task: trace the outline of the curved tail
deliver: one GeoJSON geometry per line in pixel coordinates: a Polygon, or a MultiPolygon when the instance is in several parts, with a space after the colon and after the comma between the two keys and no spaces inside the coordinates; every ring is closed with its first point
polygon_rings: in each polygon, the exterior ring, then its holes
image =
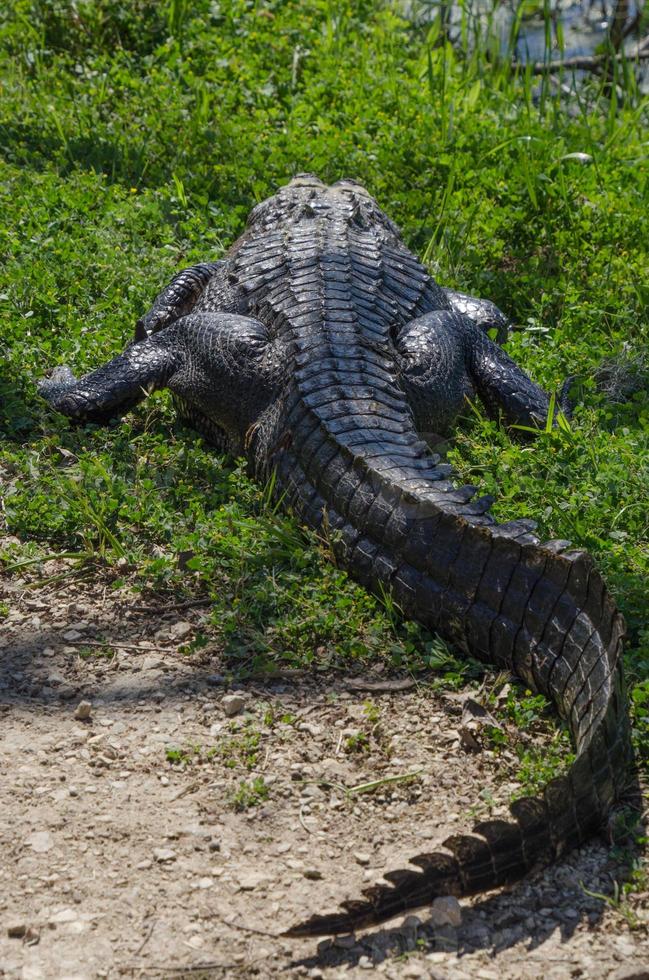
{"type": "Polygon", "coordinates": [[[591,558],[584,552],[569,550],[567,541],[541,542],[533,532],[534,522],[520,521],[499,524],[489,515],[487,500],[473,501],[474,488],[454,487],[446,478],[450,468],[431,464],[417,487],[408,479],[353,459],[340,446],[341,476],[328,484],[336,489],[343,477],[353,489],[341,506],[335,490],[324,497],[316,490],[318,473],[303,472],[295,457],[286,457],[278,475],[294,506],[311,526],[321,523],[324,512],[339,558],[355,577],[377,592],[388,587],[403,611],[479,659],[510,670],[548,697],[569,728],[577,756],[566,775],[549,782],[542,796],[520,799],[511,805],[512,820],[491,820],[477,824],[471,834],[450,837],[438,852],[413,856],[410,868],[386,873],[387,884],[375,884],[335,913],[315,916],[287,930],[289,937],[345,932],[381,922],[444,895],[467,896],[513,882],[541,863],[545,864],[581,843],[604,825],[611,807],[627,788],[632,754],[621,663],[624,622],[591,558]]]}
{"type": "Polygon", "coordinates": [[[298,937],[344,933],[378,924],[410,909],[429,904],[438,896],[469,896],[517,881],[536,866],[548,864],[592,835],[601,825],[611,804],[624,787],[622,776],[629,769],[628,734],[624,726],[625,713],[622,674],[617,669],[614,694],[587,750],[577,758],[567,774],[548,783],[542,796],[519,799],[509,806],[513,820],[490,820],[475,824],[472,834],[452,836],[443,842],[444,850],[416,855],[409,862],[416,867],[386,872],[384,877],[388,884],[378,884],[365,889],[362,898],[344,902],[342,908],[330,914],[316,915],[288,929],[284,935],[298,937]]]}

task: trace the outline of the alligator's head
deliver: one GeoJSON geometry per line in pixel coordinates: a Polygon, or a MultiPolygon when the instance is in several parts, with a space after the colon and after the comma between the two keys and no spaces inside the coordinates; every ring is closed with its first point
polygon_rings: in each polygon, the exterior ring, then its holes
{"type": "Polygon", "coordinates": [[[382,228],[392,235],[399,235],[398,228],[385,214],[374,199],[361,183],[349,178],[342,179],[328,186],[314,174],[305,173],[298,175],[271,197],[257,205],[250,214],[247,225],[248,229],[257,232],[311,218],[320,217],[342,218],[350,224],[362,228],[382,228]]]}

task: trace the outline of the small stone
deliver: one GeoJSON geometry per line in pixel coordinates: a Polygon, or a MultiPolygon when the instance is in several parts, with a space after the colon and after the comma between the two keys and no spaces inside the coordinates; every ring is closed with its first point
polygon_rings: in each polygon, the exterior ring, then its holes
{"type": "Polygon", "coordinates": [[[33,849],[37,853],[44,853],[50,850],[53,845],[51,834],[47,831],[35,831],[25,839],[25,844],[33,849]]]}
{"type": "Polygon", "coordinates": [[[91,716],[92,706],[91,702],[83,699],[77,706],[74,713],[74,718],[79,721],[85,721],[89,720],[91,716]]]}
{"type": "Polygon", "coordinates": [[[433,925],[440,926],[447,925],[456,926],[460,926],[462,921],[462,909],[457,899],[452,896],[437,897],[433,902],[431,908],[431,920],[433,925]]]}
{"type": "Polygon", "coordinates": [[[249,873],[242,873],[239,877],[238,883],[241,890],[246,891],[251,891],[263,884],[267,883],[267,877],[259,872],[251,872],[249,873]]]}
{"type": "Polygon", "coordinates": [[[176,852],[169,848],[154,848],[153,853],[155,860],[160,863],[166,863],[176,860],[176,852]]]}
{"type": "Polygon", "coordinates": [[[64,924],[77,921],[79,917],[78,912],[70,908],[64,908],[51,916],[48,920],[48,925],[53,925],[64,924]]]}
{"type": "Polygon", "coordinates": [[[370,862],[370,855],[366,853],[362,852],[354,852],[354,858],[358,864],[363,865],[368,865],[370,862]]]}
{"type": "Polygon", "coordinates": [[[227,717],[232,717],[242,712],[245,707],[245,699],[239,694],[225,695],[221,702],[223,710],[227,717]]]}
{"type": "Polygon", "coordinates": [[[152,867],[153,862],[149,859],[146,859],[139,862],[135,867],[139,870],[146,870],[152,867]]]}
{"type": "Polygon", "coordinates": [[[649,970],[642,963],[638,962],[635,964],[627,964],[619,969],[611,976],[611,980],[649,980],[649,970]]]}
{"type": "Polygon", "coordinates": [[[371,959],[366,955],[362,955],[358,961],[358,967],[361,969],[367,969],[365,970],[373,969],[373,964],[371,959]]]}
{"type": "Polygon", "coordinates": [[[310,880],[319,880],[323,877],[322,873],[319,869],[313,868],[306,868],[303,872],[304,877],[310,880]]]}
{"type": "Polygon", "coordinates": [[[322,730],[320,726],[311,723],[303,722],[297,726],[299,732],[304,732],[310,734],[314,736],[321,734],[322,730]]]}
{"type": "Polygon", "coordinates": [[[406,965],[401,975],[406,980],[418,980],[418,978],[428,978],[430,975],[428,970],[423,965],[416,962],[413,962],[406,965]]]}
{"type": "Polygon", "coordinates": [[[27,932],[27,925],[23,922],[11,922],[7,928],[7,934],[9,938],[23,938],[27,932]]]}
{"type": "Polygon", "coordinates": [[[176,640],[186,637],[192,630],[191,624],[187,622],[176,622],[170,629],[171,634],[176,640]]]}
{"type": "Polygon", "coordinates": [[[63,634],[63,638],[69,642],[73,642],[78,640],[82,638],[82,633],[77,630],[73,629],[69,629],[63,634]]]}

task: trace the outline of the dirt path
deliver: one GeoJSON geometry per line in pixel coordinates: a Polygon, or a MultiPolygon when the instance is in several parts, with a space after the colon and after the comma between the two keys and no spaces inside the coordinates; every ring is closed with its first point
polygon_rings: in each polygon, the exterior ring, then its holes
{"type": "Polygon", "coordinates": [[[501,763],[488,751],[467,753],[459,743],[457,702],[415,687],[386,693],[357,691],[348,678],[289,678],[225,688],[219,654],[208,649],[190,656],[181,651],[204,612],[199,608],[132,609],[140,600],[97,581],[29,590],[15,581],[2,583],[9,612],[0,637],[1,765],[0,976],[8,978],[218,977],[257,976],[361,977],[373,969],[387,977],[505,978],[510,977],[649,977],[649,895],[635,893],[621,912],[586,892],[610,894],[618,867],[599,841],[509,891],[462,903],[460,925],[455,907],[428,909],[365,934],[318,942],[282,939],[280,930],[316,911],[325,911],[456,831],[469,828],[474,817],[501,814],[514,786],[499,774],[501,763]],[[360,784],[417,774],[381,784],[374,792],[359,792],[360,784]],[[92,703],[88,720],[74,717],[82,700],[92,703]]]}

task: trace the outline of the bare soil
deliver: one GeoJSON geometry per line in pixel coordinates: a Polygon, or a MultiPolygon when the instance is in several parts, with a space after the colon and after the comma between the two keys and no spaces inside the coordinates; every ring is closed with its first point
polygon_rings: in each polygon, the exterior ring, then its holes
{"type": "Polygon", "coordinates": [[[364,692],[358,678],[304,675],[252,681],[228,687],[218,649],[182,652],[206,613],[200,606],[182,608],[110,588],[109,581],[64,579],[32,589],[26,580],[0,583],[10,610],[0,637],[1,766],[0,977],[28,980],[130,977],[361,977],[372,969],[389,977],[408,978],[649,977],[649,894],[637,891],[616,908],[613,882],[622,872],[605,842],[597,840],[508,891],[462,902],[461,925],[445,925],[427,909],[362,934],[318,942],[282,938],[281,931],[315,912],[330,910],[413,855],[432,849],[450,834],[470,828],[475,818],[503,813],[516,785],[503,773],[504,759],[486,750],[468,751],[460,740],[458,697],[432,695],[425,687],[364,692]],[[240,786],[257,779],[265,782],[245,809],[240,786]],[[92,704],[88,720],[74,717],[82,700],[92,704]],[[380,780],[375,791],[360,792],[358,786],[380,780]]]}

